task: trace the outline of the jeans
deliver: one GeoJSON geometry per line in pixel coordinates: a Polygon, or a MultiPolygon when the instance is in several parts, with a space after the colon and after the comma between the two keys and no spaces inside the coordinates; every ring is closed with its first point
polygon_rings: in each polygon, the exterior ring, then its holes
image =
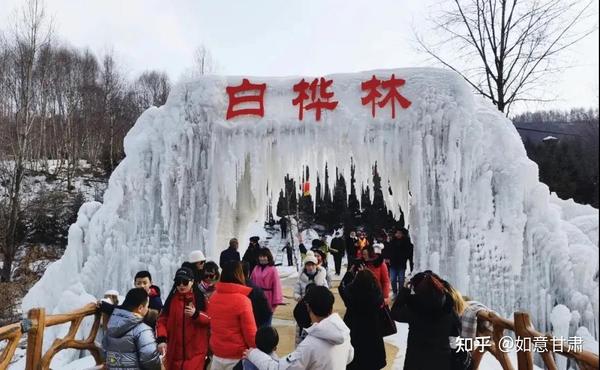
{"type": "Polygon", "coordinates": [[[256,366],[249,361],[245,359],[243,360],[242,361],[243,365],[243,369],[246,370],[259,370],[256,366]]]}
{"type": "Polygon", "coordinates": [[[395,295],[399,294],[398,293],[400,287],[401,289],[404,285],[405,277],[405,272],[406,268],[390,266],[389,271],[393,294],[395,295]]]}

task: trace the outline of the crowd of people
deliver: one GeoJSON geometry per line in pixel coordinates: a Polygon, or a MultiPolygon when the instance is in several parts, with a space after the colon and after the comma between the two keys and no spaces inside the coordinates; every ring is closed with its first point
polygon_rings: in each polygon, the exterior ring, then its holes
{"type": "Polygon", "coordinates": [[[325,237],[313,240],[309,251],[301,242],[302,267],[292,291],[296,302],[293,313],[296,324],[295,351],[281,358],[275,353],[280,338],[272,323],[273,315],[279,305],[284,304],[281,282],[271,250],[260,246],[260,237],[252,237],[243,257],[238,251],[238,239],[231,239],[227,248],[220,253],[219,264],[207,260],[201,250],[193,251],[174,275],[173,284],[163,303],[160,289],[153,284],[149,271],[139,271],[133,278],[134,285],[120,305],[117,291],[108,291],[98,305],[103,315],[104,336],[102,342],[108,369],[259,370],[291,369],[364,370],[382,369],[387,365],[383,337],[396,330],[393,320],[409,323],[405,370],[435,369],[464,370],[469,369],[469,356],[455,352],[454,338],[461,336],[475,337],[476,312],[486,306],[464,299],[449,283],[430,271],[407,276],[407,266],[413,272],[413,246],[407,229],[393,230],[391,239],[383,230],[370,238],[363,232],[336,233],[328,246],[325,237]],[[333,310],[335,298],[331,291],[333,274],[340,276],[344,255],[349,263],[338,287],[339,294],[346,308],[343,318],[333,310]],[[333,255],[334,271],[330,271],[327,264],[329,254],[333,255]]]}

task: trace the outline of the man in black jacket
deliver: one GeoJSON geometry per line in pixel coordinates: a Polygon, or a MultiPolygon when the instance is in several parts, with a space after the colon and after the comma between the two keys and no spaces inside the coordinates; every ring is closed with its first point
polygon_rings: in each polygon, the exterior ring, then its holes
{"type": "Polygon", "coordinates": [[[287,220],[285,217],[281,217],[278,223],[279,223],[281,232],[281,239],[284,240],[287,238],[288,224],[287,220]]]}
{"type": "Polygon", "coordinates": [[[412,272],[414,267],[413,256],[413,245],[408,234],[408,230],[404,228],[401,228],[396,230],[392,239],[388,245],[383,249],[383,256],[385,260],[389,265],[390,277],[393,292],[395,296],[398,294],[399,289],[404,286],[407,261],[410,265],[410,271],[412,272]]]}
{"type": "Polygon", "coordinates": [[[336,234],[334,238],[332,239],[330,248],[329,248],[334,258],[335,274],[339,276],[341,272],[342,259],[346,251],[346,246],[345,241],[340,235],[336,234]]]}
{"type": "Polygon", "coordinates": [[[260,251],[261,247],[259,243],[260,238],[258,236],[254,236],[250,238],[250,243],[242,259],[244,261],[249,264],[249,269],[250,275],[254,268],[258,263],[258,252],[260,251]]]}
{"type": "Polygon", "coordinates": [[[220,256],[219,265],[222,267],[226,263],[230,261],[234,261],[238,262],[241,261],[240,255],[238,251],[239,244],[237,238],[232,238],[229,242],[229,247],[221,252],[220,256]]]}

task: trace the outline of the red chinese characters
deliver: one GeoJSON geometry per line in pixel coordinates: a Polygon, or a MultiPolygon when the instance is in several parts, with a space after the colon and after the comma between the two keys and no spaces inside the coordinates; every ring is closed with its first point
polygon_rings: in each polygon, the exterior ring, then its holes
{"type": "Polygon", "coordinates": [[[391,103],[392,118],[395,118],[395,102],[397,101],[403,109],[407,109],[412,103],[398,92],[398,88],[405,84],[405,80],[401,79],[396,79],[395,74],[392,74],[391,79],[382,81],[382,80],[377,79],[374,74],[371,79],[361,83],[361,89],[364,91],[368,91],[367,95],[361,98],[362,105],[371,104],[372,116],[375,117],[375,103],[381,108],[391,103]],[[382,100],[376,101],[379,98],[383,96],[378,89],[380,87],[389,90],[382,100]]]}
{"type": "Polygon", "coordinates": [[[238,86],[227,86],[226,91],[229,97],[229,103],[227,111],[226,118],[228,120],[240,115],[256,115],[264,118],[264,95],[266,88],[266,84],[256,84],[250,83],[248,79],[243,79],[241,84],[238,86]],[[257,103],[259,107],[248,108],[248,103],[257,103]],[[239,105],[243,105],[245,108],[234,109],[239,105]]]}
{"type": "Polygon", "coordinates": [[[299,120],[303,120],[304,114],[304,110],[308,110],[315,109],[316,121],[320,121],[322,110],[334,110],[338,103],[337,101],[329,101],[335,94],[326,90],[332,85],[333,80],[327,80],[322,77],[319,79],[314,79],[310,84],[303,79],[300,82],[293,86],[293,91],[298,93],[298,96],[292,100],[293,105],[299,105],[299,120]],[[304,104],[305,100],[310,100],[310,103],[305,106],[304,104]]]}

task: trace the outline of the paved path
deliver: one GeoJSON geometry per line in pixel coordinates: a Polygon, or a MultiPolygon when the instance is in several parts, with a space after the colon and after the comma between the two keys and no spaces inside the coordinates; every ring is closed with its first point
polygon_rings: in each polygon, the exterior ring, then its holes
{"type": "MultiPolygon", "coordinates": [[[[273,323],[278,331],[280,338],[280,342],[276,352],[280,356],[284,356],[293,351],[295,347],[294,343],[295,331],[295,323],[292,312],[296,303],[293,297],[293,285],[296,281],[296,277],[282,278],[284,301],[286,305],[278,307],[274,315],[273,323]]],[[[343,317],[345,310],[344,305],[338,293],[337,287],[339,282],[334,279],[332,291],[335,297],[334,312],[339,313],[343,317]]],[[[393,364],[399,348],[385,342],[385,346],[387,357],[387,365],[384,369],[393,369],[393,364]]]]}

